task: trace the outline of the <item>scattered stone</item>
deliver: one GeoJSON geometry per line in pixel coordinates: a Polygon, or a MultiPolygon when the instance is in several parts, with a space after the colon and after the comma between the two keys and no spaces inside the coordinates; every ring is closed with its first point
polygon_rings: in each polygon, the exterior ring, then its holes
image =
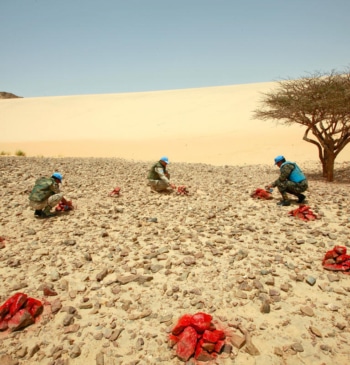
{"type": "Polygon", "coordinates": [[[327,277],[330,282],[336,282],[340,280],[338,276],[334,274],[328,274],[327,277]]]}
{"type": "MultiPolygon", "coordinates": [[[[175,317],[200,310],[216,313],[220,323],[214,323],[239,337],[234,346],[226,344],[215,363],[291,363],[299,361],[342,364],[348,341],[348,298],[350,291],[348,277],[341,272],[327,271],[321,266],[326,251],[338,244],[350,248],[349,237],[350,220],[349,215],[349,162],[335,163],[336,178],[330,191],[321,178],[319,167],[308,163],[304,166],[312,181],[313,193],[307,197],[320,219],[307,223],[290,219],[285,215],[289,210],[276,209],[274,201],[257,201],[249,198],[250,189],[242,180],[257,186],[274,180],[278,172],[269,166],[213,166],[204,164],[176,163],[170,165],[175,178],[185,182],[193,193],[189,196],[154,194],[143,183],[148,164],[137,161],[132,163],[121,159],[28,157],[24,160],[11,156],[1,156],[1,194],[4,202],[0,208],[1,236],[6,237],[0,259],[2,285],[1,304],[12,294],[18,292],[35,295],[43,301],[44,311],[30,327],[1,332],[0,365],[6,364],[2,357],[6,354],[17,364],[65,365],[77,362],[95,365],[114,364],[171,364],[180,361],[174,358],[174,350],[165,346],[168,330],[175,317]],[[37,220],[25,202],[36,176],[55,168],[64,170],[66,181],[62,186],[65,194],[76,202],[78,209],[60,215],[52,220],[37,220]],[[258,342],[255,347],[246,344],[246,337],[239,332],[239,326],[245,326],[258,342]],[[107,192],[117,184],[125,187],[118,200],[107,198],[107,192]],[[52,296],[43,295],[44,284],[58,295],[52,296]],[[72,351],[77,345],[81,352],[76,360],[72,351]],[[99,171],[96,179],[86,179],[92,172],[99,171]],[[297,342],[306,350],[299,355],[297,342]],[[148,217],[158,217],[157,222],[147,222],[148,217]],[[264,346],[270,333],[271,346],[264,346]],[[309,276],[317,281],[312,285],[309,276]],[[262,354],[253,359],[258,350],[262,354]],[[230,184],[222,183],[229,178],[230,184]]],[[[201,359],[206,359],[212,346],[206,344],[201,359]]]]}
{"type": "Polygon", "coordinates": [[[279,347],[275,347],[274,350],[274,354],[281,357],[283,356],[283,350],[279,347]]]}
{"type": "Polygon", "coordinates": [[[37,344],[36,344],[29,350],[28,354],[29,358],[31,358],[40,350],[40,346],[37,344]]]}
{"type": "Polygon", "coordinates": [[[343,330],[348,326],[344,323],[337,323],[336,326],[338,329],[342,331],[343,330]]]}
{"type": "Polygon", "coordinates": [[[312,326],[310,326],[310,331],[316,336],[322,338],[322,334],[321,333],[316,327],[312,326]]]}
{"type": "Polygon", "coordinates": [[[313,286],[316,282],[316,279],[314,277],[310,276],[309,275],[306,279],[306,281],[309,285],[313,286]]]}
{"type": "Polygon", "coordinates": [[[67,246],[72,246],[76,245],[76,240],[68,239],[70,240],[65,240],[64,239],[63,244],[67,246]]]}
{"type": "Polygon", "coordinates": [[[320,347],[320,349],[326,352],[332,352],[332,348],[328,345],[324,344],[321,344],[320,347]]]}
{"type": "Polygon", "coordinates": [[[297,352],[303,352],[304,350],[304,349],[301,343],[293,343],[291,346],[292,349],[297,352]]]}
{"type": "MultiPolygon", "coordinates": [[[[21,347],[21,349],[16,352],[16,356],[20,358],[23,358],[27,355],[28,351],[28,350],[27,346],[23,346],[25,347],[21,347]]],[[[1,361],[0,363],[1,365],[1,361]]]]}
{"type": "Polygon", "coordinates": [[[144,341],[143,338],[138,338],[136,342],[136,346],[135,347],[137,351],[143,350],[142,349],[144,345],[144,341]]]}
{"type": "Polygon", "coordinates": [[[264,300],[260,309],[260,312],[263,313],[270,313],[270,304],[268,300],[264,300]]]}
{"type": "Polygon", "coordinates": [[[240,336],[236,334],[232,334],[232,336],[230,336],[230,340],[233,346],[237,348],[238,349],[242,348],[245,345],[246,341],[245,337],[244,336],[240,336]]]}
{"type": "Polygon", "coordinates": [[[73,347],[70,352],[70,357],[72,358],[76,358],[80,356],[81,354],[81,348],[77,345],[73,345],[73,347]]]}
{"type": "Polygon", "coordinates": [[[96,365],[103,365],[105,364],[104,359],[104,354],[100,352],[100,354],[99,352],[96,356],[96,365]]]}
{"type": "Polygon", "coordinates": [[[99,273],[97,274],[96,279],[98,282],[103,280],[107,275],[108,273],[108,269],[106,268],[104,269],[99,273]]]}
{"type": "Polygon", "coordinates": [[[313,315],[314,317],[314,311],[308,306],[304,306],[300,308],[301,311],[304,315],[312,317],[313,315]]]}
{"type": "Polygon", "coordinates": [[[14,359],[9,355],[0,355],[0,364],[3,365],[18,365],[19,363],[20,362],[16,359],[14,359]]]}

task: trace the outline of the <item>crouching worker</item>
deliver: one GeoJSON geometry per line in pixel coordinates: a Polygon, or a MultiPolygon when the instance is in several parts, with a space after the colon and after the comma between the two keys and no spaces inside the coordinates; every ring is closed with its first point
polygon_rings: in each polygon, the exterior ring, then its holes
{"type": "Polygon", "coordinates": [[[151,188],[154,191],[160,192],[165,191],[170,191],[176,187],[170,183],[170,175],[167,170],[167,166],[169,163],[168,157],[164,156],[150,168],[148,175],[148,181],[151,188]]]}
{"type": "Polygon", "coordinates": [[[61,200],[65,205],[67,202],[63,195],[60,191],[59,185],[62,181],[62,176],[59,172],[55,172],[51,177],[42,177],[36,180],[35,184],[30,194],[29,199],[29,206],[35,210],[34,215],[37,218],[48,218],[56,215],[55,213],[51,213],[51,209],[55,207],[61,200]]]}
{"type": "Polygon", "coordinates": [[[287,193],[294,195],[298,198],[297,202],[300,204],[304,202],[306,198],[302,192],[306,191],[308,187],[308,183],[306,177],[296,163],[285,160],[284,156],[277,156],[274,160],[276,165],[280,168],[280,175],[278,179],[265,188],[269,189],[273,187],[277,187],[279,191],[282,196],[282,200],[276,204],[283,206],[289,206],[290,204],[287,193]]]}

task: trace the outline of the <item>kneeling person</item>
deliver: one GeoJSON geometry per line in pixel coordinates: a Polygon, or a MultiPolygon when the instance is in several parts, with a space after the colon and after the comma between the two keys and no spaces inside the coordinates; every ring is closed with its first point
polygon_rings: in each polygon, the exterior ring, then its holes
{"type": "Polygon", "coordinates": [[[42,177],[36,180],[35,184],[30,194],[29,199],[29,206],[35,210],[34,215],[37,218],[46,218],[54,216],[55,214],[50,212],[52,208],[54,208],[61,200],[65,205],[67,202],[63,195],[60,191],[59,185],[62,181],[62,176],[59,172],[55,172],[51,177],[42,177]]]}
{"type": "Polygon", "coordinates": [[[282,200],[277,204],[284,206],[289,206],[290,204],[287,193],[294,195],[298,198],[298,203],[300,204],[304,202],[306,198],[302,192],[306,191],[308,187],[308,183],[306,177],[296,163],[285,160],[284,156],[277,156],[274,160],[276,165],[280,168],[280,175],[278,179],[272,183],[267,186],[267,188],[277,187],[282,196],[282,200]]]}
{"type": "Polygon", "coordinates": [[[166,169],[169,162],[168,157],[164,156],[161,159],[153,165],[149,171],[148,176],[149,185],[150,185],[152,189],[158,192],[165,191],[169,191],[169,186],[172,190],[174,187],[174,185],[170,183],[169,178],[170,180],[170,175],[166,169]]]}

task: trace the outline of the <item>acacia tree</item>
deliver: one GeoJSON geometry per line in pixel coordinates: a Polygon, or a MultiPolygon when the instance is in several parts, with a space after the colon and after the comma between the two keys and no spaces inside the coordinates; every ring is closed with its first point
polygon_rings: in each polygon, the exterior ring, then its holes
{"type": "Polygon", "coordinates": [[[333,70],[329,73],[316,73],[308,77],[304,77],[296,80],[285,80],[277,82],[277,90],[263,94],[262,107],[254,111],[254,117],[263,120],[274,120],[282,124],[289,125],[296,123],[306,127],[303,139],[317,146],[318,150],[319,158],[322,164],[323,174],[327,181],[333,181],[334,177],[334,163],[337,156],[350,141],[350,69],[344,73],[340,73],[333,70]]]}

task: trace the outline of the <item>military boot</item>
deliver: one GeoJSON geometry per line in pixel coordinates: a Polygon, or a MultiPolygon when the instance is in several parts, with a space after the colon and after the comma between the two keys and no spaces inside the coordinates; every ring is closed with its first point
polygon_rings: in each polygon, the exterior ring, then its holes
{"type": "Polygon", "coordinates": [[[285,193],[282,194],[282,199],[281,201],[277,203],[277,205],[282,206],[289,206],[291,204],[289,198],[288,200],[288,195],[285,193]]]}
{"type": "Polygon", "coordinates": [[[281,201],[277,203],[277,205],[282,206],[290,206],[291,204],[292,203],[288,200],[281,200],[281,201]]]}
{"type": "Polygon", "coordinates": [[[35,218],[41,218],[42,214],[43,213],[41,209],[39,210],[35,210],[34,215],[35,218]]]}
{"type": "Polygon", "coordinates": [[[50,206],[46,206],[44,210],[42,212],[41,218],[48,218],[56,216],[56,214],[51,212],[51,208],[50,206]]]}
{"type": "Polygon", "coordinates": [[[306,197],[304,194],[298,194],[297,197],[298,197],[298,201],[296,201],[300,204],[301,204],[305,201],[306,197]]]}

